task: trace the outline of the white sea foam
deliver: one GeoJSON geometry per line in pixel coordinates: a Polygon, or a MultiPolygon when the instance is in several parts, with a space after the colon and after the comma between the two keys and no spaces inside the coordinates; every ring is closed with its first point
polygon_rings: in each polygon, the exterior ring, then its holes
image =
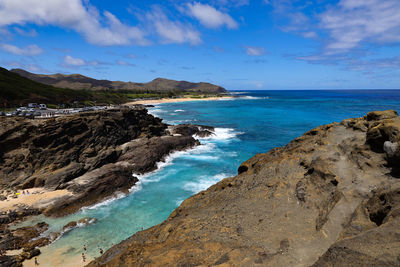
{"type": "MultiPolygon", "coordinates": [[[[139,179],[139,183],[156,182],[160,181],[164,176],[172,174],[170,173],[169,173],[155,177],[153,175],[159,172],[167,166],[171,165],[176,158],[188,155],[194,155],[209,152],[215,148],[215,144],[209,143],[206,144],[202,144],[193,148],[181,151],[176,151],[170,154],[162,161],[157,163],[157,168],[153,171],[148,173],[142,174],[133,174],[139,179]]],[[[134,189],[138,183],[137,183],[129,190],[131,191],[136,189],[134,189]]],[[[140,187],[139,189],[135,191],[135,192],[141,189],[140,187]]]]}
{"type": "Polygon", "coordinates": [[[164,119],[164,123],[165,121],[166,123],[174,125],[179,124],[192,123],[192,124],[196,122],[197,121],[196,119],[192,119],[178,120],[168,120],[164,119]]]}
{"type": "Polygon", "coordinates": [[[76,226],[68,227],[64,229],[58,234],[57,234],[49,229],[46,231],[40,234],[39,236],[32,239],[30,240],[32,241],[37,240],[41,238],[45,237],[50,239],[51,243],[53,243],[59,239],[65,234],[75,229],[85,227],[90,225],[96,222],[96,220],[95,218],[91,218],[87,223],[77,222],[76,226]]]}
{"type": "MultiPolygon", "coordinates": [[[[170,173],[155,176],[155,174],[159,172],[167,166],[172,164],[175,159],[182,156],[189,155],[193,155],[205,153],[210,152],[217,147],[212,143],[205,143],[207,144],[202,144],[193,148],[181,151],[176,151],[166,156],[164,160],[157,163],[157,168],[153,171],[148,173],[142,174],[132,174],[137,177],[139,181],[133,186],[128,190],[130,195],[141,190],[143,183],[155,182],[159,181],[167,175],[172,174],[170,173]]],[[[115,201],[125,197],[128,195],[121,192],[118,192],[114,197],[108,198],[103,201],[90,206],[83,207],[79,210],[84,211],[98,208],[104,206],[106,206],[115,201]]],[[[207,156],[204,156],[203,159],[205,161],[207,156]]],[[[202,158],[200,154],[198,159],[202,158]]]]}
{"type": "Polygon", "coordinates": [[[178,110],[174,110],[174,112],[184,112],[184,110],[180,109],[176,109],[178,110]]]}
{"type": "Polygon", "coordinates": [[[148,108],[148,113],[154,116],[157,116],[166,112],[166,111],[160,108],[154,107],[156,108],[148,108]]]}
{"type": "Polygon", "coordinates": [[[184,200],[180,198],[178,198],[175,203],[176,203],[176,206],[180,206],[184,200]]]}
{"type": "Polygon", "coordinates": [[[231,128],[215,128],[214,130],[214,134],[207,137],[199,138],[197,135],[196,137],[201,140],[222,141],[226,141],[237,138],[238,135],[243,134],[242,132],[236,132],[235,129],[231,128]]]}
{"type": "Polygon", "coordinates": [[[247,94],[250,92],[228,92],[233,95],[238,95],[247,94]]]}
{"type": "Polygon", "coordinates": [[[241,97],[237,97],[236,99],[246,100],[250,100],[265,99],[269,99],[269,98],[268,96],[264,97],[247,96],[239,96],[241,97]]]}
{"type": "Polygon", "coordinates": [[[183,157],[187,158],[191,158],[192,159],[205,161],[218,160],[219,158],[218,156],[204,155],[188,155],[183,157]]]}
{"type": "Polygon", "coordinates": [[[205,190],[214,184],[220,181],[225,178],[230,176],[229,174],[225,173],[220,173],[222,174],[218,174],[211,177],[207,176],[200,176],[197,180],[196,182],[188,182],[184,184],[183,189],[190,191],[194,193],[197,193],[201,191],[205,190]]]}
{"type": "Polygon", "coordinates": [[[82,207],[81,210],[82,211],[94,209],[96,209],[100,207],[108,205],[116,200],[123,198],[127,196],[128,195],[121,192],[118,192],[117,194],[110,198],[108,198],[103,201],[90,206],[82,207]]]}

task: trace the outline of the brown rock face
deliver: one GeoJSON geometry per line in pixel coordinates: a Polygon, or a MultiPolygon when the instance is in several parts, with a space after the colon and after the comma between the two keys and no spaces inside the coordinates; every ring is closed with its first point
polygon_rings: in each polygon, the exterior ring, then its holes
{"type": "Polygon", "coordinates": [[[399,266],[400,228],[400,182],[392,173],[400,164],[390,160],[400,152],[394,144],[388,153],[386,141],[397,142],[397,132],[400,119],[393,111],[369,113],[365,118],[352,119],[319,127],[308,132],[287,145],[253,157],[240,166],[236,177],[227,178],[206,190],[186,200],[163,223],[136,234],[107,251],[103,256],[90,263],[89,266],[287,266],[399,266]],[[380,135],[375,133],[378,128],[380,135]]]}
{"type": "MultiPolygon", "coordinates": [[[[23,189],[35,187],[44,187],[50,190],[66,189],[71,192],[72,196],[61,197],[39,208],[47,216],[60,216],[75,212],[83,206],[91,205],[118,192],[127,192],[138,180],[132,173],[142,174],[156,169],[158,161],[162,161],[171,151],[187,149],[200,143],[190,135],[202,131],[196,126],[193,131],[189,131],[192,125],[176,126],[183,131],[192,133],[175,136],[170,133],[166,124],[162,123],[160,119],[148,114],[145,108],[139,106],[132,109],[120,109],[83,113],[40,121],[20,118],[0,118],[0,189],[16,188],[23,189]]],[[[6,222],[7,218],[0,217],[0,221],[6,222]]],[[[175,127],[169,127],[172,131],[175,127]]]]}
{"type": "Polygon", "coordinates": [[[149,115],[145,109],[125,109],[83,113],[71,116],[63,116],[58,118],[41,121],[15,118],[1,118],[0,123],[0,179],[0,187],[5,188],[11,186],[26,188],[41,186],[51,189],[56,189],[63,187],[66,183],[83,174],[111,162],[115,162],[122,152],[116,147],[139,137],[161,136],[165,133],[166,125],[159,119],[149,115]]]}

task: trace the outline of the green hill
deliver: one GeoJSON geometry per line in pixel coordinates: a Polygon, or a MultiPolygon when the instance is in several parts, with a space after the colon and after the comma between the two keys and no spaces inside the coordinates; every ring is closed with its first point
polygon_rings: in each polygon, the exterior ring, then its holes
{"type": "Polygon", "coordinates": [[[66,74],[58,74],[48,75],[31,73],[20,69],[12,69],[11,72],[14,72],[32,80],[45,84],[61,88],[80,89],[87,89],[92,91],[97,90],[110,90],[114,91],[127,90],[139,92],[164,92],[164,93],[173,91],[180,92],[192,92],[210,94],[218,94],[227,92],[223,87],[205,82],[194,83],[185,81],[179,81],[160,78],[154,79],[153,81],[146,83],[124,82],[120,81],[98,80],[78,74],[64,75],[66,74]]]}
{"type": "Polygon", "coordinates": [[[23,77],[16,73],[12,72],[0,67],[0,106],[3,107],[5,103],[7,107],[12,107],[26,104],[30,102],[53,104],[71,104],[75,101],[83,102],[94,101],[100,104],[113,103],[117,104],[129,101],[129,96],[125,93],[101,91],[77,90],[63,88],[59,88],[33,81],[27,78],[23,77]]]}

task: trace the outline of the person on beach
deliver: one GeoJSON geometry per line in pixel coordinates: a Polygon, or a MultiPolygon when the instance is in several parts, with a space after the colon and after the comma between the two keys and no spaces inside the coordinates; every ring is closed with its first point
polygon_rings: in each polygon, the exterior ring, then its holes
{"type": "Polygon", "coordinates": [[[86,245],[83,245],[83,250],[86,251],[87,250],[86,245]]]}
{"type": "Polygon", "coordinates": [[[103,251],[101,247],[99,251],[102,256],[103,252],[103,251]]]}
{"type": "Polygon", "coordinates": [[[39,265],[39,264],[36,257],[35,257],[34,261],[35,265],[39,265]]]}
{"type": "Polygon", "coordinates": [[[82,261],[85,262],[86,260],[85,254],[83,252],[82,254],[82,261]]]}

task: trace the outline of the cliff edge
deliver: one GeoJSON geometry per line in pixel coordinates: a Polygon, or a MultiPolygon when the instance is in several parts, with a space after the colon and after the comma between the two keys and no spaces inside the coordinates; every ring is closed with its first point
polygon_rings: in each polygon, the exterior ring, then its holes
{"type": "Polygon", "coordinates": [[[208,189],[186,200],[163,223],[136,234],[107,251],[103,256],[92,262],[87,266],[378,266],[400,266],[400,197],[399,162],[400,119],[395,111],[369,112],[365,117],[347,120],[319,127],[290,142],[287,146],[254,156],[239,167],[237,176],[225,179],[208,189]]]}

